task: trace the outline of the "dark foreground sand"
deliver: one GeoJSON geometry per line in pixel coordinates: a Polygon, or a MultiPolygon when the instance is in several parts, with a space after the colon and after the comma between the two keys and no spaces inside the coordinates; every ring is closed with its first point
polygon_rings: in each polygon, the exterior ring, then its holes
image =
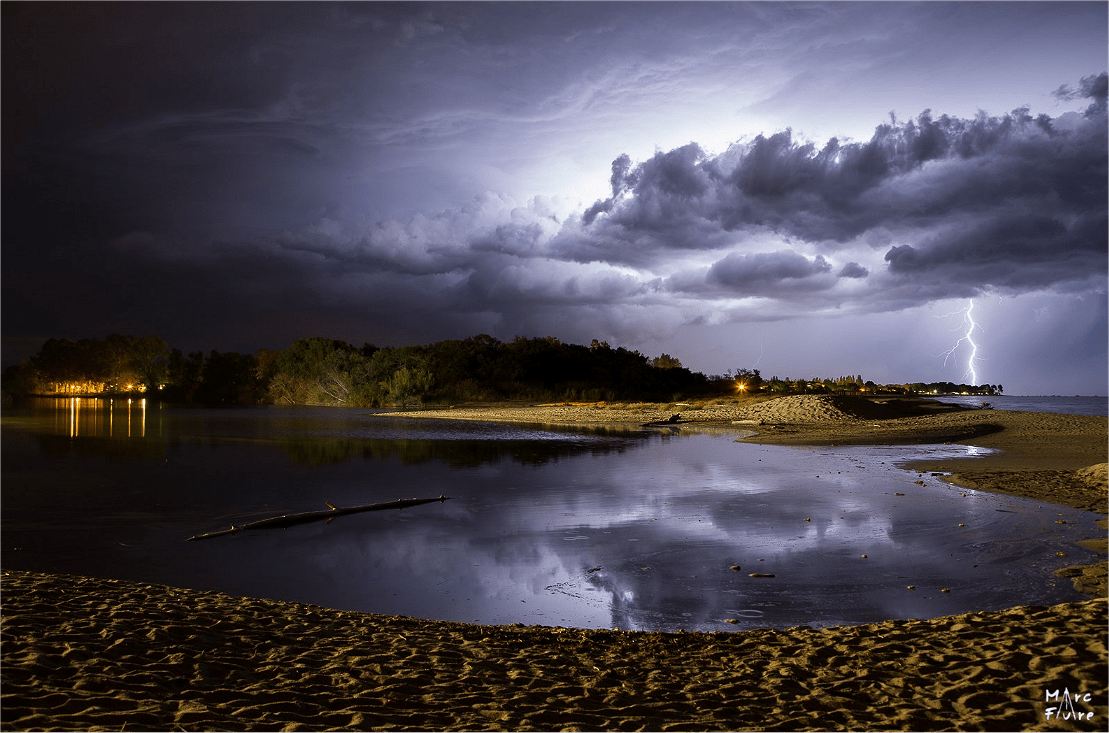
{"type": "Polygon", "coordinates": [[[328,729],[805,730],[1104,730],[1107,719],[1105,600],[852,627],[685,634],[579,630],[514,626],[487,627],[335,611],[316,607],[108,580],[9,572],[3,574],[2,692],[4,729],[113,730],[328,729]],[[1047,720],[1047,693],[1058,689],[1082,696],[1072,707],[1092,719],[1047,720]]]}
{"type": "MultiPolygon", "coordinates": [[[[1085,602],[838,628],[675,634],[459,624],[365,614],[119,581],[5,571],[0,578],[0,723],[3,729],[108,730],[380,729],[455,730],[1105,730],[1109,721],[1106,576],[1080,567],[1070,575],[1095,598],[1085,602]]],[[[994,411],[954,412],[902,405],[878,405],[810,399],[717,408],[718,416],[704,411],[682,429],[754,429],[758,434],[738,439],[793,443],[960,441],[1002,449],[1000,454],[972,462],[916,466],[923,471],[954,471],[953,482],[1106,513],[1106,419],[994,411]]],[[[613,408],[602,420],[597,406],[560,406],[470,417],[528,422],[621,422],[668,417],[660,407],[613,408]]],[[[1089,540],[1104,552],[1104,537],[1089,540]]]]}

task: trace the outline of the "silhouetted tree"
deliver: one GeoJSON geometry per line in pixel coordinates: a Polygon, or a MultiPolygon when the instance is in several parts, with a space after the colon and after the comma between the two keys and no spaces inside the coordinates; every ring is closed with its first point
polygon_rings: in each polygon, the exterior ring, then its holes
{"type": "Polygon", "coordinates": [[[651,362],[652,367],[663,369],[682,368],[680,360],[669,355],[670,354],[662,353],[659,357],[655,357],[651,362]]]}
{"type": "Polygon", "coordinates": [[[257,374],[257,359],[252,355],[230,352],[222,353],[212,350],[204,364],[201,383],[196,391],[195,398],[198,402],[211,405],[252,404],[259,402],[263,393],[263,385],[257,374]]]}
{"type": "Polygon", "coordinates": [[[132,339],[131,346],[130,366],[136,375],[140,383],[146,387],[147,391],[156,391],[167,382],[169,350],[165,341],[157,336],[147,336],[132,339]]]}
{"type": "Polygon", "coordinates": [[[171,350],[167,359],[167,386],[163,393],[164,398],[171,401],[190,403],[194,401],[196,393],[200,386],[204,367],[204,356],[202,351],[191,352],[187,357],[177,348],[171,350]]]}

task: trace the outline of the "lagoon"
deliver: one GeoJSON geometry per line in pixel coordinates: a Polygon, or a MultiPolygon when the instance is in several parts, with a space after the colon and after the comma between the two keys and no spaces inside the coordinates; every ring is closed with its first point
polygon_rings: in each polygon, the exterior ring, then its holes
{"type": "Polygon", "coordinates": [[[654,630],[741,630],[755,627],[828,626],[1081,600],[1069,581],[1052,576],[1052,570],[1096,556],[1073,543],[1096,533],[1095,514],[1024,499],[960,489],[901,467],[913,458],[963,457],[983,450],[962,445],[797,448],[736,443],[732,435],[630,427],[570,428],[404,419],[366,410],[301,407],[206,409],[100,400],[39,400],[2,414],[2,567],[127,579],[322,605],[335,608],[454,621],[654,630]],[[444,494],[449,501],[281,529],[249,531],[196,543],[185,538],[273,515],[444,494]]]}

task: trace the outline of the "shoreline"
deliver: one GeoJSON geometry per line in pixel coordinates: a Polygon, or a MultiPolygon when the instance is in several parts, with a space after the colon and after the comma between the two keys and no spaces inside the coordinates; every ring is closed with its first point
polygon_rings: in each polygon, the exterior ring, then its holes
{"type": "Polygon", "coordinates": [[[123,581],[5,571],[0,578],[3,595],[0,704],[7,729],[144,730],[462,730],[935,730],[940,729],[1093,730],[1106,721],[1106,600],[841,627],[687,633],[636,632],[527,626],[483,626],[369,614],[123,581]],[[1073,704],[1089,721],[1048,717],[1047,693],[1065,687],[1074,695],[1091,695],[1073,704]]]}
{"type": "Polygon", "coordinates": [[[1109,462],[1109,417],[967,408],[922,398],[874,399],[817,395],[800,395],[772,399],[749,398],[728,403],[703,405],[636,403],[560,403],[547,405],[466,407],[377,413],[389,417],[497,422],[551,426],[610,427],[624,429],[676,429],[691,432],[722,432],[737,435],[737,442],[783,445],[902,445],[932,443],[959,443],[991,449],[991,454],[965,458],[911,461],[908,466],[922,472],[950,472],[950,482],[968,488],[1014,494],[1104,514],[1109,513],[1109,486],[1097,467],[1109,462]],[[1011,479],[1017,474],[1039,477],[1029,471],[1054,473],[1050,487],[1026,489],[1011,479]]]}

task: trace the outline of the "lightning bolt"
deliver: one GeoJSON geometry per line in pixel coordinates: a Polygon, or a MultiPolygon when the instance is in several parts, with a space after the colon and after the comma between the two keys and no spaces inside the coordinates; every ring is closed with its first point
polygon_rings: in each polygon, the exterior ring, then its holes
{"type": "Polygon", "coordinates": [[[962,315],[963,323],[952,330],[965,328],[965,332],[956,342],[952,348],[938,355],[944,357],[944,368],[957,350],[965,341],[970,345],[970,354],[967,362],[968,366],[962,377],[964,381],[969,375],[971,385],[978,386],[978,378],[976,368],[978,346],[973,339],[973,334],[979,325],[974,321],[973,316],[974,300],[969,298],[966,308],[940,317],[945,318],[955,315],[962,315]]]}

